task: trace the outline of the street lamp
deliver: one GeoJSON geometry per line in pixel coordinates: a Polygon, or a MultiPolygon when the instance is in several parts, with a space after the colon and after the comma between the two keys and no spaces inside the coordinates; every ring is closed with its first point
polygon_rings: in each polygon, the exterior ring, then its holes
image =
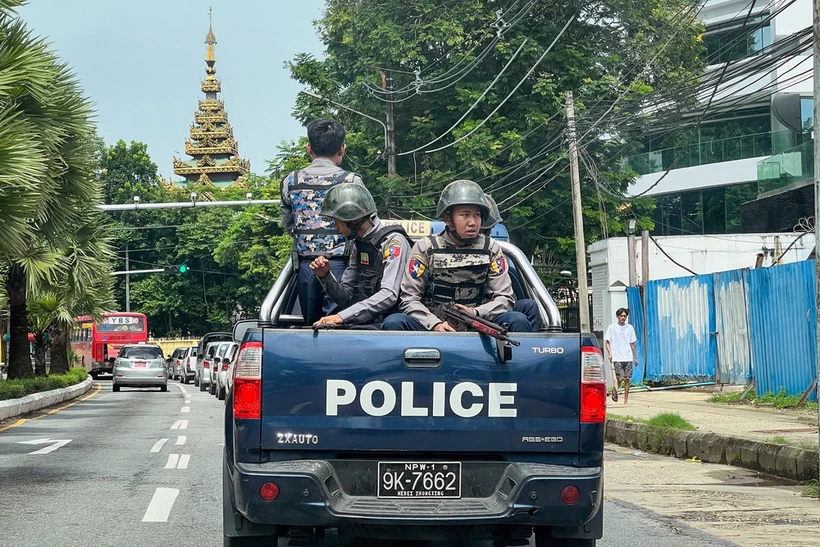
{"type": "Polygon", "coordinates": [[[631,235],[635,234],[636,230],[636,219],[631,217],[628,221],[628,225],[627,234],[631,235]]]}
{"type": "Polygon", "coordinates": [[[627,240],[628,262],[628,266],[629,286],[633,287],[637,285],[636,254],[636,240],[635,236],[636,226],[636,218],[631,218],[628,220],[627,231],[628,236],[627,240]]]}

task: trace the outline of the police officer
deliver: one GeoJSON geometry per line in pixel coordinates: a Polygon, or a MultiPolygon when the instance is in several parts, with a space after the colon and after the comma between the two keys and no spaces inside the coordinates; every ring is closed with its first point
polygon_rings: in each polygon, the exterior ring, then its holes
{"type": "Polygon", "coordinates": [[[333,187],[326,193],[321,214],[334,220],[338,231],[346,238],[353,240],[350,249],[350,261],[339,281],[330,270],[329,260],[321,256],[312,261],[310,268],[319,279],[327,295],[343,309],[339,313],[324,317],[315,322],[313,326],[359,325],[379,322],[385,316],[396,311],[401,280],[410,252],[411,243],[403,228],[396,225],[384,225],[377,216],[375,203],[370,193],[362,184],[346,184],[333,187]]]}
{"type": "MultiPolygon", "coordinates": [[[[520,312],[527,316],[532,332],[536,332],[540,330],[541,323],[540,312],[537,303],[531,299],[518,299],[514,304],[513,311],[520,312]]],[[[489,213],[486,220],[482,225],[482,233],[489,238],[495,226],[503,221],[498,207],[496,201],[488,194],[484,194],[489,208],[489,213]]]]}
{"type": "Polygon", "coordinates": [[[294,237],[293,263],[297,271],[297,287],[301,309],[308,326],[324,315],[332,313],[338,308],[324,293],[321,285],[308,265],[319,255],[328,259],[331,271],[341,278],[346,267],[348,254],[344,237],[337,231],[333,223],[320,214],[325,194],[331,187],[341,183],[362,183],[361,178],[353,173],[339,168],[345,152],[345,129],[335,121],[320,119],[312,122],[307,126],[308,142],[306,148],[313,161],[309,167],[290,173],[283,181],[281,187],[281,216],[283,230],[294,237]]]}
{"type": "Polygon", "coordinates": [[[524,314],[512,311],[514,296],[506,260],[498,243],[481,233],[482,226],[489,214],[489,207],[482,188],[473,181],[459,180],[448,185],[443,191],[438,203],[437,216],[445,222],[447,228],[441,234],[431,235],[415,244],[402,280],[400,309],[403,313],[389,316],[384,322],[382,328],[390,330],[415,330],[456,331],[448,322],[439,307],[452,302],[467,313],[500,323],[507,323],[511,332],[528,332],[532,329],[524,314]]]}

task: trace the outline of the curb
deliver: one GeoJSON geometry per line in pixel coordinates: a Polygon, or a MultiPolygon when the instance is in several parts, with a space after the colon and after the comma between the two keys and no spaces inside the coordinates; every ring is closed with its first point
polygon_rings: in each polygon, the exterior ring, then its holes
{"type": "Polygon", "coordinates": [[[14,417],[22,414],[31,412],[71,399],[75,398],[89,391],[92,385],[92,380],[89,376],[87,379],[80,383],[70,387],[31,394],[21,398],[0,401],[0,420],[14,417]]]}
{"type": "Polygon", "coordinates": [[[673,456],[679,458],[696,458],[704,462],[722,464],[746,468],[782,478],[799,481],[805,481],[818,478],[818,453],[811,450],[697,431],[664,430],[651,427],[645,424],[611,419],[606,420],[606,440],[615,444],[667,456],[673,456]]]}

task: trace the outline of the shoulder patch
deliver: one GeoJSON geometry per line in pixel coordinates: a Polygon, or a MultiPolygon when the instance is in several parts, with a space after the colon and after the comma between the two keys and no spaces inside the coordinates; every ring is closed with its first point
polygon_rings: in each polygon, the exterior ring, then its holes
{"type": "Polygon", "coordinates": [[[401,242],[397,239],[393,238],[385,247],[383,253],[385,261],[391,261],[397,259],[401,256],[401,242]]]}
{"type": "Polygon", "coordinates": [[[494,256],[490,267],[493,273],[497,275],[502,275],[508,272],[508,265],[505,256],[501,253],[494,256]]]}
{"type": "Polygon", "coordinates": [[[414,279],[421,277],[424,273],[427,267],[426,260],[423,255],[416,253],[411,256],[408,267],[408,272],[410,276],[414,279]]]}

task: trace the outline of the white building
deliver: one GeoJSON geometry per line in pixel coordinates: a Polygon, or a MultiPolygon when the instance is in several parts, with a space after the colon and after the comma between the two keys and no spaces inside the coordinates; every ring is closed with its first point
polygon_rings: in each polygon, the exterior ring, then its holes
{"type": "MultiPolygon", "coordinates": [[[[648,248],[649,280],[664,279],[692,275],[683,266],[698,274],[705,274],[736,269],[755,267],[759,254],[763,254],[762,266],[770,266],[775,263],[784,264],[808,259],[814,250],[815,239],[813,234],[809,233],[802,237],[798,234],[742,234],[726,236],[656,236],[658,246],[650,240],[648,248]],[[658,245],[671,256],[674,261],[662,253],[658,245]]],[[[629,284],[629,257],[626,237],[597,241],[588,247],[592,277],[593,309],[592,332],[601,332],[615,320],[614,311],[621,307],[628,307],[625,289],[629,284]]],[[[641,278],[643,250],[640,235],[636,240],[635,262],[638,284],[644,283],[641,278]]]]}

